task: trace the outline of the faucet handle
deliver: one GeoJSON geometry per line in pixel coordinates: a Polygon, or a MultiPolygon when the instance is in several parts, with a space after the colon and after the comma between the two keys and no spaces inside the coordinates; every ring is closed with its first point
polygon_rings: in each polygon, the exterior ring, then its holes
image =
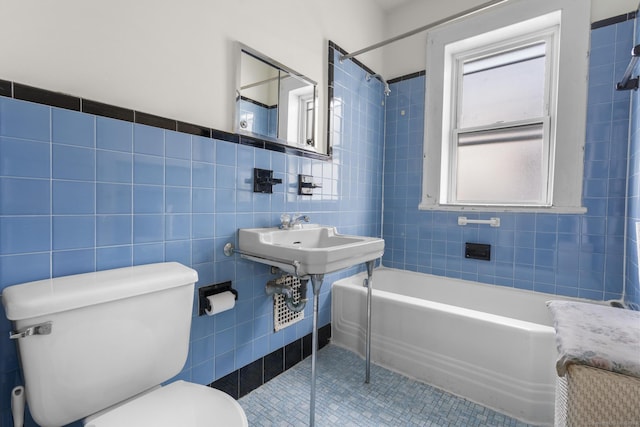
{"type": "Polygon", "coordinates": [[[290,214],[284,213],[280,216],[281,223],[280,228],[285,229],[289,228],[291,220],[290,214]]]}

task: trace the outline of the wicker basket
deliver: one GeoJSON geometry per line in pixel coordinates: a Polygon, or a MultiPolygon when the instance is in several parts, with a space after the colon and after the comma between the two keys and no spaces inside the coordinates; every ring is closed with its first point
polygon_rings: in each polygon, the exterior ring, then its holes
{"type": "Polygon", "coordinates": [[[640,427],[640,378],[623,375],[604,370],[582,365],[568,365],[566,376],[557,378],[556,393],[555,426],[560,427],[617,426],[632,427],[636,426],[640,427]]]}

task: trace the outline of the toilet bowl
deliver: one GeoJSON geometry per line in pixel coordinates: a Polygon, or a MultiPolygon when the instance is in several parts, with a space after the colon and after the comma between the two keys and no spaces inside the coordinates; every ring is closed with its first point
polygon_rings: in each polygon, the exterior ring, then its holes
{"type": "Polygon", "coordinates": [[[240,405],[232,397],[221,391],[208,387],[179,380],[165,386],[154,389],[113,408],[87,418],[84,422],[85,427],[139,427],[143,426],[164,427],[211,427],[215,426],[236,427],[248,427],[247,419],[240,405]]]}

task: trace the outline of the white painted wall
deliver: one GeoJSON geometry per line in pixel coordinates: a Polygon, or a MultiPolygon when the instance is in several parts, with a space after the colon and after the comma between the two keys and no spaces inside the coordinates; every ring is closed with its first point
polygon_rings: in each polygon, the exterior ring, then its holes
{"type": "MultiPolygon", "coordinates": [[[[331,40],[351,52],[478,4],[485,0],[412,0],[386,17],[376,4],[369,0],[183,0],[111,0],[105,3],[82,0],[0,0],[0,78],[227,131],[232,131],[234,77],[233,42],[238,40],[308,76],[319,83],[320,109],[319,124],[326,127],[327,41],[331,40]]],[[[421,34],[358,57],[366,65],[390,78],[425,69],[425,35],[421,34]]],[[[593,0],[592,21],[598,20],[635,10],[638,0],[593,0]]],[[[321,129],[320,138],[324,140],[326,132],[321,129]]]]}
{"type": "MultiPolygon", "coordinates": [[[[386,39],[423,26],[461,11],[466,10],[486,2],[488,0],[412,0],[391,12],[387,17],[385,23],[386,39]]],[[[426,69],[426,34],[424,32],[408,38],[383,47],[384,57],[384,68],[380,71],[389,79],[426,69]]],[[[579,3],[583,3],[587,8],[591,2],[591,23],[626,13],[636,10],[638,6],[638,0],[573,0],[579,3]]]]}
{"type": "MultiPolygon", "coordinates": [[[[383,36],[383,12],[368,0],[182,0],[112,0],[100,2],[81,0],[0,0],[0,78],[218,129],[232,132],[234,83],[233,42],[238,40],[318,82],[320,91],[320,124],[326,124],[327,42],[331,39],[346,49],[356,49],[379,41],[383,36]]],[[[381,69],[381,50],[360,58],[374,69],[381,69]]],[[[325,140],[326,132],[322,131],[319,136],[325,140]]]]}

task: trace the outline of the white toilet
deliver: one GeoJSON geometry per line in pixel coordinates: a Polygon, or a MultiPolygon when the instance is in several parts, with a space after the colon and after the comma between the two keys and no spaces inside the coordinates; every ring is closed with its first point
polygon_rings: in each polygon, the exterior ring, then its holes
{"type": "Polygon", "coordinates": [[[240,405],[231,397],[219,390],[183,381],[176,381],[165,386],[159,385],[181,372],[187,358],[197,272],[178,263],[160,263],[43,280],[7,287],[1,297],[8,319],[14,321],[16,338],[24,377],[27,402],[34,420],[43,427],[57,427],[82,419],[86,427],[177,427],[248,426],[247,419],[240,405]]]}

